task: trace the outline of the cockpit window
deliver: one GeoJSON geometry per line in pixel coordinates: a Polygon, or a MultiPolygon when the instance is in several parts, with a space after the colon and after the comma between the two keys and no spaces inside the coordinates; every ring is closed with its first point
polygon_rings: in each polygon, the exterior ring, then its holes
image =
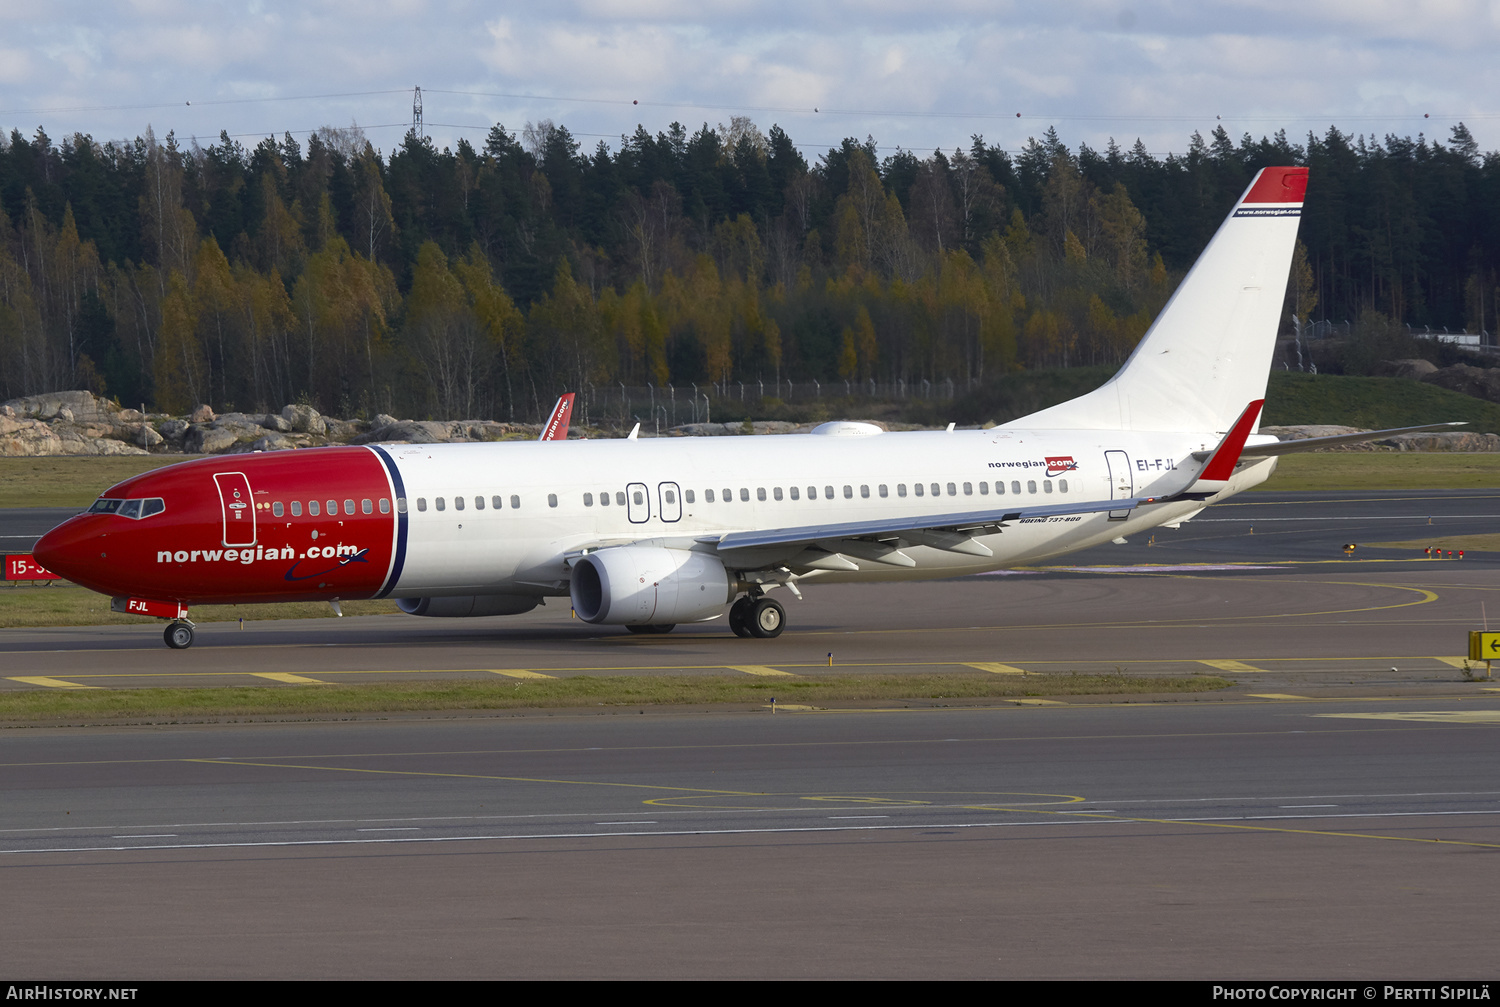
{"type": "Polygon", "coordinates": [[[126,500],[101,498],[95,501],[87,512],[94,514],[112,514],[137,520],[149,517],[165,511],[163,498],[147,498],[126,500]]]}

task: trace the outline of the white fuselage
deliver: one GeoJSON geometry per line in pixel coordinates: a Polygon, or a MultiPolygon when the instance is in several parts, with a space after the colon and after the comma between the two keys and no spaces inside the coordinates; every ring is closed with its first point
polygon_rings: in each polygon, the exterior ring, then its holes
{"type": "MultiPolygon", "coordinates": [[[[728,533],[965,511],[1006,511],[1030,506],[1169,495],[1190,485],[1200,464],[1190,453],[1213,448],[1217,433],[999,429],[969,431],[502,443],[475,445],[385,445],[404,482],[409,527],[405,564],[392,597],[505,593],[567,595],[570,551],[649,541],[682,549],[728,533]]],[[[855,569],[809,571],[823,581],[933,578],[996,569],[1045,559],[1186,518],[1202,508],[1202,501],[1185,501],[1125,511],[1026,518],[977,539],[994,555],[979,556],[921,545],[903,546],[910,567],[847,555],[855,569]]],[[[1242,466],[1217,500],[1261,482],[1271,473],[1273,458],[1242,466]]]]}

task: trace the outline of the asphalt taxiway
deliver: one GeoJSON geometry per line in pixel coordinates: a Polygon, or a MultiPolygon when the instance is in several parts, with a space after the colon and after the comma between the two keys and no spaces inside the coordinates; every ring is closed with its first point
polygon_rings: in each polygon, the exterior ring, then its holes
{"type": "Polygon", "coordinates": [[[0,631],[3,687],[12,689],[349,681],[373,678],[651,672],[803,676],[845,671],[964,670],[992,674],[1079,670],[1221,674],[1239,683],[1229,692],[1111,705],[1083,699],[981,708],[916,703],[886,710],[565,711],[283,723],[0,730],[0,959],[12,974],[65,978],[268,977],[919,977],[1490,978],[1491,857],[1500,852],[1500,691],[1461,672],[1464,641],[1495,601],[1500,564],[1483,552],[1451,561],[1362,547],[1349,559],[1341,544],[1495,532],[1500,492],[1243,498],[1151,540],[1091,550],[1049,567],[938,583],[809,588],[779,640],[739,640],[714,623],[647,638],[578,624],[562,606],[508,618],[456,621],[385,617],[203,625],[193,650],[167,652],[155,626],[0,631]]]}

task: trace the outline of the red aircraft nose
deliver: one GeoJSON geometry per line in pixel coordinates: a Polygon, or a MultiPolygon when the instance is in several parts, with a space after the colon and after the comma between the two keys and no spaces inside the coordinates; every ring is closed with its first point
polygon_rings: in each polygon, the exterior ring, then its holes
{"type": "Polygon", "coordinates": [[[101,536],[102,516],[83,514],[74,517],[48,532],[36,544],[32,552],[36,562],[46,569],[76,583],[89,584],[107,563],[108,538],[101,536]]]}

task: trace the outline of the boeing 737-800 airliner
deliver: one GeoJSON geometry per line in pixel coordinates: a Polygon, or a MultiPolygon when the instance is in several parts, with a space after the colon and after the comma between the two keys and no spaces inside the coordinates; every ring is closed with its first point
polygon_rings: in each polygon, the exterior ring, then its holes
{"type": "Polygon", "coordinates": [[[117,610],[168,618],[166,642],[181,649],[194,639],[187,611],[192,604],[390,598],[413,616],[485,616],[525,612],[549,597],[568,597],[581,619],[647,633],[728,615],[735,634],[767,638],[781,633],[786,612],[768,591],[824,581],[939,578],[1033,562],[1192,517],[1205,506],[1266,480],[1279,453],[1315,446],[1256,435],[1307,178],[1305,168],[1279,167],[1260,171],[1121,371],[1097,391],[990,430],[894,433],[863,423],[828,423],[805,435],[702,439],[637,439],[446,445],[385,444],[206,458],[151,472],[110,487],[89,510],[46,534],[34,551],[42,566],[111,597],[117,610]]]}

